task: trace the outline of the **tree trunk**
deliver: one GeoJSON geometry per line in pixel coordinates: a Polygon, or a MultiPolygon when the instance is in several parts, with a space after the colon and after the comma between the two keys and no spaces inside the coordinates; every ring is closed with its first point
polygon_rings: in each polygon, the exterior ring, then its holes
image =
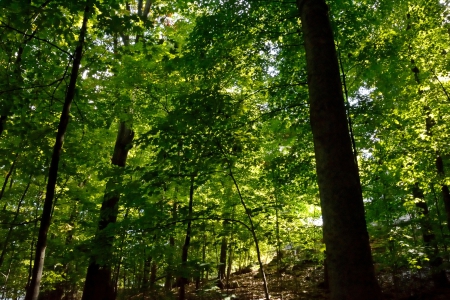
{"type": "MultiPolygon", "coordinates": [[[[98,231],[94,240],[96,245],[104,245],[102,251],[99,255],[92,255],[90,264],[87,271],[82,300],[93,300],[99,298],[106,300],[115,299],[117,291],[115,286],[117,285],[111,277],[112,273],[111,264],[110,260],[112,256],[113,234],[109,233],[105,230],[109,224],[115,223],[118,215],[118,203],[120,199],[120,194],[115,190],[116,182],[112,177],[107,183],[105,194],[100,213],[100,218],[98,226],[98,231]]],[[[111,163],[116,166],[121,167],[125,167],[129,149],[134,137],[134,133],[125,121],[121,121],[119,125],[117,136],[111,163]]],[[[129,36],[122,36],[123,43],[127,47],[129,40],[129,36]]],[[[114,41],[114,53],[117,53],[117,39],[115,36],[114,41]]]]}
{"type": "Polygon", "coordinates": [[[158,266],[156,262],[157,261],[153,261],[151,266],[150,275],[150,288],[153,289],[156,282],[158,266]]]}
{"type": "Polygon", "coordinates": [[[146,257],[144,263],[143,275],[143,279],[141,289],[142,294],[143,292],[143,298],[147,297],[148,292],[150,285],[150,280],[149,278],[150,274],[150,270],[152,261],[152,257],[145,254],[145,248],[144,251],[144,257],[146,257]]]}
{"type": "MultiPolygon", "coordinates": [[[[226,236],[223,236],[222,238],[221,245],[219,261],[218,275],[218,279],[219,281],[223,281],[225,278],[226,274],[226,270],[227,250],[227,245],[228,245],[226,236]]],[[[224,223],[224,227],[226,226],[224,223]]]]}
{"type": "MultiPolygon", "coordinates": [[[[112,255],[113,235],[105,229],[111,224],[115,223],[118,215],[118,203],[121,195],[115,189],[116,183],[114,179],[110,179],[107,184],[106,190],[100,213],[100,218],[98,226],[98,231],[95,238],[95,245],[102,245],[102,250],[95,255],[92,255],[90,264],[87,273],[83,293],[82,300],[97,300],[101,299],[108,300],[115,298],[114,287],[111,278],[111,264],[110,259],[112,255]]],[[[116,142],[112,159],[112,164],[121,167],[125,166],[128,153],[135,133],[129,128],[125,122],[121,122],[119,126],[116,142]]]]}
{"type": "Polygon", "coordinates": [[[421,218],[421,223],[422,235],[426,249],[427,254],[430,260],[432,276],[433,283],[438,287],[444,287],[448,286],[448,282],[445,270],[442,269],[442,265],[443,261],[439,254],[439,250],[436,243],[435,236],[433,229],[430,222],[428,205],[425,201],[423,192],[419,187],[418,183],[416,183],[413,189],[413,196],[416,200],[416,207],[420,210],[421,218]]]}
{"type": "Polygon", "coordinates": [[[6,237],[4,243],[1,254],[0,255],[0,269],[3,264],[4,258],[4,257],[6,253],[10,238],[13,230],[16,225],[15,224],[17,219],[20,212],[20,209],[22,205],[24,199],[27,193],[31,183],[31,178],[32,176],[30,174],[30,178],[28,183],[17,206],[17,208],[14,217],[12,221],[6,237]]]}
{"type": "MultiPolygon", "coordinates": [[[[125,241],[127,237],[127,232],[125,229],[122,233],[120,245],[118,253],[118,258],[117,263],[114,269],[113,280],[112,278],[113,283],[113,287],[114,295],[117,296],[118,289],[118,285],[120,274],[121,266],[123,259],[123,251],[125,243],[125,241]]],[[[128,218],[129,210],[131,210],[127,207],[125,212],[124,221],[128,218]]]]}
{"type": "MultiPolygon", "coordinates": [[[[3,196],[6,189],[7,184],[9,179],[13,172],[17,161],[18,155],[18,153],[17,153],[11,166],[5,178],[2,188],[0,192],[0,200],[1,200],[3,196]]],[[[3,209],[4,210],[6,210],[7,204],[6,202],[3,209]]]]}
{"type": "MultiPolygon", "coordinates": [[[[188,222],[186,231],[185,242],[182,249],[182,258],[181,262],[182,266],[182,272],[185,272],[186,268],[191,236],[191,225],[192,221],[191,220],[193,212],[193,206],[194,184],[194,175],[192,175],[191,178],[190,195],[189,199],[188,222]]],[[[189,279],[185,275],[187,274],[182,274],[179,278],[179,291],[178,300],[185,300],[185,286],[189,279]]]]}
{"type": "MultiPolygon", "coordinates": [[[[173,263],[174,258],[175,246],[175,238],[173,232],[172,233],[169,239],[169,245],[171,250],[170,251],[168,255],[168,266],[167,266],[165,282],[164,287],[167,294],[171,289],[172,287],[173,268],[174,262],[173,263]]],[[[175,187],[175,192],[174,199],[172,207],[172,220],[173,224],[176,224],[177,220],[177,214],[178,204],[177,200],[178,194],[178,187],[175,187]]],[[[179,165],[177,169],[180,169],[179,165]]]]}
{"type": "Polygon", "coordinates": [[[438,152],[436,159],[436,166],[439,178],[440,176],[442,181],[441,187],[442,195],[442,196],[446,213],[447,221],[447,226],[450,231],[450,192],[447,184],[445,184],[445,175],[444,166],[442,158],[438,152]]]}
{"type": "Polygon", "coordinates": [[[58,167],[64,138],[69,120],[70,107],[75,95],[75,89],[80,65],[82,57],[82,53],[84,41],[87,30],[87,26],[89,14],[91,7],[91,0],[86,0],[86,4],[83,18],[82,27],[80,32],[78,45],[75,51],[73,65],[69,84],[66,93],[65,101],[61,115],[51,160],[45,199],[39,231],[33,268],[31,281],[26,293],[25,300],[37,300],[39,294],[40,284],[44,264],[46,245],[47,247],[47,236],[51,221],[51,215],[58,173],[58,167]]]}
{"type": "Polygon", "coordinates": [[[1,115],[0,118],[0,136],[1,136],[4,130],[6,125],[7,115],[1,115]]]}
{"type": "Polygon", "coordinates": [[[375,276],[365,218],[364,208],[358,171],[351,145],[337,58],[332,31],[328,14],[328,7],[324,0],[297,0],[302,23],[306,54],[310,108],[310,119],[313,136],[318,182],[322,211],[324,240],[326,247],[330,289],[330,300],[356,299],[376,300],[381,298],[381,293],[375,276]]]}
{"type": "Polygon", "coordinates": [[[270,300],[270,293],[269,295],[268,285],[264,268],[261,257],[261,253],[258,240],[250,211],[247,207],[243,198],[236,180],[232,172],[231,166],[229,166],[229,174],[234,184],[239,196],[239,198],[249,220],[250,225],[251,226],[246,228],[250,230],[250,231],[252,235],[255,246],[258,261],[260,270],[260,273],[262,277],[263,282],[263,286],[266,300],[270,300]]]}
{"type": "MultiPolygon", "coordinates": [[[[231,223],[231,232],[230,241],[228,245],[228,258],[226,276],[226,287],[229,288],[230,284],[230,277],[232,269],[233,261],[233,254],[234,256],[233,248],[235,243],[234,238],[234,223],[231,223]]],[[[235,213],[235,206],[233,206],[231,218],[234,219],[235,213]]]]}

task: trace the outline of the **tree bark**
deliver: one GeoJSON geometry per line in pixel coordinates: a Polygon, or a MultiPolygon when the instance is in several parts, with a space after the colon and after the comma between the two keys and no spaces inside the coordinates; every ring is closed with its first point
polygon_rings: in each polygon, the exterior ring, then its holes
{"type": "Polygon", "coordinates": [[[58,167],[64,138],[69,121],[70,107],[75,95],[75,89],[80,65],[82,57],[82,53],[85,36],[87,32],[87,25],[91,7],[91,0],[86,0],[86,4],[83,18],[82,27],[80,31],[78,46],[75,51],[73,65],[69,84],[67,90],[65,100],[62,111],[52,155],[49,171],[46,194],[38,236],[32,276],[25,298],[25,300],[37,300],[39,294],[40,284],[44,264],[46,245],[47,247],[47,236],[51,221],[51,215],[58,173],[58,167]]]}
{"type": "MultiPolygon", "coordinates": [[[[169,245],[171,250],[170,251],[168,255],[168,266],[167,266],[165,282],[164,286],[166,293],[170,291],[172,287],[173,262],[174,258],[175,244],[175,238],[173,234],[174,233],[172,233],[169,239],[169,245]]],[[[174,224],[176,224],[177,220],[177,205],[178,207],[176,195],[174,201],[172,208],[172,219],[174,224]]]]}
{"type": "Polygon", "coordinates": [[[443,160],[439,153],[438,152],[436,159],[436,166],[438,174],[438,175],[441,179],[442,182],[441,187],[442,196],[446,213],[447,222],[447,226],[450,231],[450,192],[448,186],[445,182],[445,174],[443,160]]]}
{"type": "Polygon", "coordinates": [[[413,189],[413,197],[415,198],[416,202],[415,201],[416,207],[420,210],[421,218],[420,224],[421,222],[422,235],[426,249],[426,252],[430,260],[432,276],[433,283],[438,287],[448,287],[448,281],[445,270],[442,269],[442,265],[443,261],[439,254],[439,250],[436,243],[435,236],[429,217],[429,211],[428,206],[425,200],[423,192],[419,187],[418,183],[416,183],[413,189]]]}
{"type": "MultiPolygon", "coordinates": [[[[0,192],[0,200],[1,200],[3,196],[6,189],[6,188],[8,181],[14,170],[17,160],[19,154],[17,153],[11,166],[5,178],[4,183],[0,192]]],[[[6,210],[7,203],[6,202],[3,210],[6,210]]]]}
{"type": "MultiPolygon", "coordinates": [[[[98,231],[95,238],[95,245],[102,245],[102,250],[91,256],[91,261],[86,275],[86,279],[83,292],[82,300],[97,300],[101,299],[108,300],[115,298],[114,287],[111,277],[111,264],[110,259],[112,255],[113,235],[105,230],[109,225],[116,222],[118,213],[118,203],[120,199],[120,195],[115,189],[116,182],[111,178],[107,184],[106,190],[100,213],[100,218],[98,226],[98,231]]],[[[125,122],[120,122],[116,142],[112,159],[112,164],[121,167],[125,167],[129,149],[133,139],[134,133],[125,122]]]]}
{"type": "Polygon", "coordinates": [[[366,226],[365,215],[359,176],[357,167],[352,149],[345,109],[338,64],[333,35],[329,19],[328,8],[324,0],[297,0],[297,4],[300,14],[305,45],[310,106],[310,119],[313,136],[318,182],[322,211],[324,240],[326,247],[330,289],[330,300],[357,299],[376,300],[381,299],[381,292],[375,277],[368,234],[366,226]]]}
{"type": "Polygon", "coordinates": [[[144,298],[148,296],[148,292],[150,285],[150,280],[149,278],[150,274],[150,270],[152,261],[152,257],[145,254],[145,248],[144,250],[144,254],[145,260],[144,260],[143,279],[141,289],[144,298]]]}
{"type": "Polygon", "coordinates": [[[157,277],[158,266],[156,262],[157,261],[153,261],[151,266],[150,275],[150,289],[153,289],[155,285],[157,277]]]}
{"type": "MultiPolygon", "coordinates": [[[[221,246],[219,259],[218,278],[219,281],[223,281],[225,279],[226,273],[227,250],[227,245],[228,245],[226,236],[224,236],[222,237],[221,246]]],[[[225,224],[224,227],[226,226],[225,224]]]]}
{"type": "MultiPolygon", "coordinates": [[[[191,176],[190,195],[189,199],[188,218],[188,222],[186,232],[185,241],[182,250],[182,255],[181,259],[182,269],[183,273],[186,269],[187,262],[188,256],[188,252],[190,244],[191,234],[191,225],[192,221],[191,220],[193,213],[193,204],[194,186],[194,182],[195,176],[193,175],[191,176]]],[[[188,278],[186,278],[185,274],[182,274],[179,279],[179,291],[178,300],[185,300],[185,286],[188,281],[188,278]]]]}

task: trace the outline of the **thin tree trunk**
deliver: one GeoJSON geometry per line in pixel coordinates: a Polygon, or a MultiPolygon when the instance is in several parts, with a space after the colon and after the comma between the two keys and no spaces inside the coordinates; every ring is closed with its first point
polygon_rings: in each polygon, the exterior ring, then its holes
{"type": "MultiPolygon", "coordinates": [[[[2,188],[0,192],[0,200],[1,200],[3,196],[9,179],[13,172],[17,161],[18,156],[18,152],[15,156],[14,160],[5,178],[2,188]]],[[[7,204],[5,203],[3,210],[7,210],[6,209],[7,204]]]]}
{"type": "Polygon", "coordinates": [[[7,117],[6,113],[5,115],[1,115],[0,118],[0,136],[1,136],[5,128],[7,117]]]}
{"type": "Polygon", "coordinates": [[[10,261],[8,266],[8,270],[6,274],[2,274],[6,277],[5,278],[3,286],[2,299],[5,299],[5,295],[7,290],[7,285],[9,277],[11,270],[12,265],[15,257],[14,258],[15,253],[15,249],[13,248],[10,261]]]}
{"type": "Polygon", "coordinates": [[[2,251],[0,255],[0,268],[2,266],[9,242],[13,229],[15,226],[16,221],[20,212],[20,209],[22,205],[24,199],[27,193],[31,183],[31,178],[32,176],[30,174],[30,178],[28,183],[19,201],[14,217],[12,221],[6,237],[4,243],[2,251]]]}
{"type": "MultiPolygon", "coordinates": [[[[437,150],[435,163],[438,176],[441,182],[441,188],[442,196],[446,213],[447,222],[447,226],[450,231],[450,194],[449,189],[445,181],[445,173],[443,160],[439,152],[437,150]]],[[[426,131],[428,136],[432,137],[433,133],[431,128],[436,124],[432,116],[430,107],[426,106],[425,105],[424,109],[426,113],[426,131]]]]}
{"type": "Polygon", "coordinates": [[[375,300],[381,299],[381,292],[375,277],[367,229],[359,176],[350,138],[334,41],[328,13],[328,7],[324,0],[297,0],[302,25],[306,54],[310,108],[310,119],[313,136],[316,162],[316,168],[322,209],[324,241],[326,245],[330,287],[330,300],[356,299],[375,300]]]}
{"type": "MultiPolygon", "coordinates": [[[[35,246],[35,237],[33,234],[32,240],[30,246],[30,255],[29,260],[28,275],[26,287],[27,291],[29,287],[31,282],[33,267],[33,254],[35,246]]],[[[38,196],[38,205],[35,206],[35,212],[34,216],[35,220],[34,225],[33,232],[36,231],[37,226],[38,222],[38,213],[40,201],[42,199],[43,193],[42,191],[39,191],[38,196]]],[[[45,178],[44,183],[44,185],[47,180],[47,178],[45,178]]]]}
{"type": "MultiPolygon", "coordinates": [[[[230,278],[232,267],[233,262],[233,258],[234,252],[233,254],[234,235],[234,225],[235,224],[231,223],[231,233],[230,242],[228,245],[228,258],[226,276],[226,284],[227,290],[230,286],[230,278]]],[[[232,220],[234,217],[234,209],[235,207],[233,205],[232,220]]]]}
{"type": "Polygon", "coordinates": [[[238,185],[236,180],[232,172],[231,166],[229,166],[229,170],[230,170],[229,174],[232,179],[237,191],[242,205],[246,213],[250,223],[250,229],[255,245],[257,256],[258,261],[263,281],[263,286],[266,300],[270,300],[270,293],[269,295],[268,285],[264,268],[261,257],[261,253],[260,251],[259,244],[255,229],[250,211],[248,210],[246,205],[244,201],[238,185]]]}
{"type": "MultiPolygon", "coordinates": [[[[173,234],[174,233],[172,233],[169,239],[169,244],[171,251],[169,252],[168,261],[168,266],[167,266],[165,283],[164,285],[166,293],[167,293],[171,290],[172,286],[173,276],[173,267],[174,263],[173,262],[174,258],[175,246],[175,238],[173,234]]],[[[178,188],[176,185],[175,190],[174,201],[172,207],[172,220],[173,224],[176,224],[177,220],[177,216],[178,204],[177,200],[178,194],[178,188]]],[[[178,168],[178,172],[179,174],[180,167],[179,165],[178,168]]]]}
{"type": "MultiPolygon", "coordinates": [[[[221,245],[219,261],[218,276],[218,280],[223,282],[224,278],[225,279],[226,274],[226,270],[227,250],[227,246],[228,244],[226,236],[223,236],[222,238],[221,245]]],[[[226,227],[225,223],[224,226],[225,227],[226,227]]]]}
{"type": "Polygon", "coordinates": [[[448,286],[448,282],[445,270],[442,269],[442,265],[443,261],[439,254],[439,250],[436,243],[435,236],[433,229],[430,222],[428,205],[425,201],[423,192],[419,187],[418,183],[416,183],[413,189],[413,196],[416,200],[415,204],[417,208],[419,208],[421,216],[421,223],[422,235],[428,256],[429,256],[431,268],[432,276],[433,283],[438,287],[444,287],[448,286]]]}
{"type": "MultiPolygon", "coordinates": [[[[76,266],[77,260],[71,261],[65,263],[63,268],[65,274],[64,282],[59,283],[61,288],[63,289],[64,299],[66,300],[73,299],[77,291],[71,278],[74,269],[76,271],[76,266]]],[[[66,247],[69,248],[68,246],[72,244],[74,234],[78,216],[78,207],[80,198],[75,198],[73,204],[68,222],[70,229],[68,230],[65,242],[66,247]]],[[[81,190],[86,185],[87,179],[79,183],[78,186],[81,190]]]]}
{"type": "Polygon", "coordinates": [[[153,261],[151,266],[150,275],[150,289],[153,289],[156,282],[156,278],[157,274],[158,266],[156,262],[157,261],[153,261]]]}
{"type": "MultiPolygon", "coordinates": [[[[186,268],[188,256],[188,252],[190,244],[191,234],[191,225],[192,221],[191,220],[193,213],[193,206],[194,184],[194,180],[195,176],[193,175],[191,176],[190,195],[189,199],[188,218],[188,222],[186,231],[185,242],[183,246],[182,253],[182,261],[181,259],[182,267],[183,272],[186,268]]],[[[185,285],[187,284],[188,280],[184,274],[182,274],[179,279],[179,293],[178,300],[185,300],[185,285]]]]}
{"type": "MultiPolygon", "coordinates": [[[[148,291],[152,288],[156,278],[157,265],[152,256],[146,254],[144,248],[144,258],[145,256],[144,265],[143,276],[141,290],[143,293],[144,299],[147,295],[148,291]]],[[[153,243],[155,243],[156,242],[157,234],[153,235],[153,243]]]]}
{"type": "Polygon", "coordinates": [[[166,277],[164,287],[165,287],[165,291],[168,292],[171,290],[172,286],[172,280],[173,274],[172,276],[173,260],[173,252],[175,248],[175,240],[174,236],[171,236],[169,239],[169,245],[171,249],[171,252],[169,253],[168,264],[166,272],[166,277]]]}
{"type": "Polygon", "coordinates": [[[64,138],[69,120],[70,107],[75,95],[75,89],[80,65],[82,57],[82,53],[84,41],[87,30],[87,26],[89,14],[91,7],[91,0],[87,0],[84,13],[82,27],[80,32],[78,45],[75,51],[73,65],[69,84],[66,93],[65,100],[58,127],[55,144],[53,149],[52,158],[50,166],[45,200],[42,215],[36,248],[32,278],[24,300],[37,300],[39,294],[40,284],[44,264],[46,245],[47,247],[47,236],[51,221],[51,215],[58,173],[58,167],[64,138]]]}
{"type": "MultiPolygon", "coordinates": [[[[118,260],[117,265],[114,269],[113,281],[113,285],[114,295],[117,296],[118,288],[117,289],[118,286],[120,271],[123,258],[123,250],[125,242],[127,236],[127,232],[125,230],[122,235],[121,240],[120,247],[118,253],[118,260]]],[[[124,219],[125,221],[128,217],[129,212],[129,208],[127,208],[125,214],[124,219]]]]}
{"type": "Polygon", "coordinates": [[[436,159],[436,166],[438,174],[442,179],[441,179],[443,183],[441,185],[442,196],[446,213],[447,222],[447,226],[450,231],[450,193],[448,185],[444,183],[445,174],[443,161],[442,158],[438,152],[436,159]]]}
{"type": "Polygon", "coordinates": [[[149,280],[151,265],[152,261],[152,257],[147,255],[145,252],[145,248],[144,251],[144,257],[146,257],[144,262],[143,277],[142,285],[141,290],[142,293],[144,298],[146,297],[150,286],[150,278],[149,280]]]}

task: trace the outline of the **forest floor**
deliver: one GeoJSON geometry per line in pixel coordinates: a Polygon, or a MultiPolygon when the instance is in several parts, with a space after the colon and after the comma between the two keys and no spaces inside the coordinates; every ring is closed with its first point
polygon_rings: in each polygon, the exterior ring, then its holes
{"type": "MultiPolygon", "coordinates": [[[[319,267],[312,263],[304,263],[294,267],[292,271],[280,273],[274,272],[269,268],[266,277],[268,282],[270,295],[272,300],[324,300],[329,299],[329,291],[323,287],[323,267],[319,267]]],[[[396,276],[396,282],[394,286],[392,273],[382,272],[378,273],[378,280],[382,288],[384,300],[446,300],[450,299],[450,288],[440,289],[434,288],[430,278],[425,275],[423,270],[419,272],[406,271],[396,276]]],[[[231,275],[228,283],[228,288],[221,289],[217,287],[217,281],[212,280],[203,284],[201,290],[195,290],[195,284],[191,284],[187,286],[186,300],[261,300],[265,299],[263,286],[261,277],[256,269],[244,274],[235,274],[231,275]]],[[[173,297],[163,296],[157,293],[153,293],[149,298],[145,297],[144,299],[154,300],[171,299],[178,299],[174,293],[173,297]]],[[[130,299],[143,299],[143,297],[135,296],[130,299]]],[[[450,273],[447,271],[447,277],[449,277],[450,273]]],[[[177,289],[172,290],[176,293],[177,289]]]]}
{"type": "MultiPolygon", "coordinates": [[[[323,287],[323,268],[313,264],[305,263],[295,267],[293,271],[281,273],[267,271],[267,277],[271,299],[276,300],[301,300],[314,299],[321,300],[329,299],[329,291],[323,287]]],[[[392,273],[383,272],[378,274],[378,280],[381,286],[384,300],[446,300],[450,299],[450,288],[442,289],[435,288],[429,278],[424,273],[406,271],[401,274],[396,276],[396,283],[394,286],[392,273]]],[[[258,276],[259,272],[255,270],[249,273],[231,276],[229,282],[228,287],[221,290],[212,283],[208,288],[207,284],[201,291],[195,291],[195,287],[192,283],[188,289],[187,299],[190,300],[198,299],[203,300],[217,300],[221,299],[230,300],[254,300],[265,299],[261,276],[258,276]]]]}

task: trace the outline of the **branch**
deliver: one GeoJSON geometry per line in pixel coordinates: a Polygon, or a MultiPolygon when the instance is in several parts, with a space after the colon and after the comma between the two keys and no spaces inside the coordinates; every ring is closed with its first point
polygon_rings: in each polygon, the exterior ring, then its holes
{"type": "Polygon", "coordinates": [[[145,229],[143,230],[148,231],[153,231],[162,229],[170,227],[177,224],[178,223],[185,223],[190,221],[203,220],[225,221],[226,221],[238,223],[242,225],[251,232],[251,229],[245,222],[238,220],[230,218],[224,218],[216,216],[211,216],[209,217],[205,217],[191,218],[174,221],[158,226],[145,229]]]}
{"type": "Polygon", "coordinates": [[[1,27],[5,27],[24,35],[44,42],[54,47],[62,52],[66,54],[71,58],[73,58],[73,55],[65,50],[61,48],[53,43],[45,39],[40,38],[36,36],[33,35],[35,34],[28,34],[22,31],[12,27],[5,23],[1,21],[0,22],[4,26],[0,26],[1,27]]]}
{"type": "Polygon", "coordinates": [[[442,83],[439,79],[437,75],[434,71],[435,70],[431,70],[436,79],[439,83],[443,91],[447,98],[447,100],[449,100],[450,102],[450,96],[446,89],[442,83]]]}
{"type": "Polygon", "coordinates": [[[56,80],[48,84],[43,85],[39,85],[26,87],[16,88],[8,90],[0,91],[0,94],[7,93],[7,92],[11,92],[19,90],[24,90],[37,88],[48,87],[53,85],[58,82],[62,82],[60,81],[64,80],[64,77],[61,78],[56,80]]]}
{"type": "Polygon", "coordinates": [[[0,225],[18,226],[26,225],[32,223],[34,223],[41,220],[41,218],[37,218],[37,219],[31,221],[27,221],[19,223],[12,223],[4,222],[0,222],[0,225]]]}

